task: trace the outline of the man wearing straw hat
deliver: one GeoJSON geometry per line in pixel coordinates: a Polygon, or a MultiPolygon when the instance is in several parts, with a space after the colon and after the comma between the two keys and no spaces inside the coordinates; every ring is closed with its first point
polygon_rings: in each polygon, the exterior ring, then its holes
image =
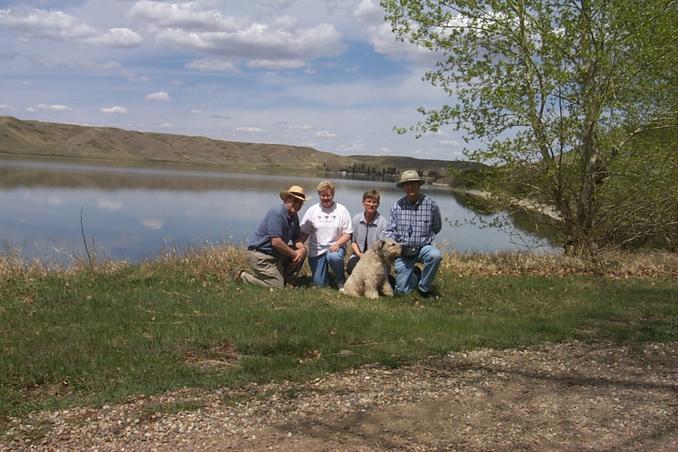
{"type": "Polygon", "coordinates": [[[233,276],[236,282],[243,282],[268,287],[281,288],[298,273],[306,257],[307,251],[304,243],[300,239],[300,226],[298,213],[307,198],[302,187],[294,185],[287,190],[280,192],[279,196],[283,202],[282,206],[273,208],[267,212],[257,229],[248,241],[247,258],[252,273],[236,270],[233,276]]]}
{"type": "Polygon", "coordinates": [[[400,294],[408,294],[416,289],[422,297],[427,298],[432,295],[432,284],[442,259],[442,252],[432,244],[435,235],[441,231],[442,223],[439,208],[436,202],[420,191],[425,181],[421,178],[416,170],[405,170],[400,175],[399,181],[396,185],[404,190],[405,195],[394,204],[391,210],[389,224],[384,235],[398,242],[402,246],[401,256],[396,259],[395,264],[396,278],[395,293],[400,294]],[[423,271],[414,265],[418,262],[424,264],[423,271]]]}

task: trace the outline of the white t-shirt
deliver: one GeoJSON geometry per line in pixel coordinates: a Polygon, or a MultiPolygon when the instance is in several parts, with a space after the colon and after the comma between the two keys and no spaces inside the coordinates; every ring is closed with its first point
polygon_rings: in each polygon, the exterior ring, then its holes
{"type": "Polygon", "coordinates": [[[352,223],[349,211],[342,205],[335,202],[331,208],[327,209],[323,207],[318,203],[308,208],[303,217],[300,223],[301,231],[309,235],[308,251],[309,257],[315,257],[326,253],[331,245],[337,241],[344,233],[352,234],[352,223]]]}

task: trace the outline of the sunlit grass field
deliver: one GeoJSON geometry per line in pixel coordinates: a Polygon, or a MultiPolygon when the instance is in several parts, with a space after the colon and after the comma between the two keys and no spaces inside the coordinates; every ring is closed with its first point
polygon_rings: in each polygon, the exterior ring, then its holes
{"type": "Polygon", "coordinates": [[[302,379],[368,363],[395,366],[429,356],[482,347],[505,348],[571,340],[634,343],[678,340],[678,256],[659,254],[615,256],[594,262],[559,257],[518,254],[470,255],[447,254],[436,282],[437,299],[422,299],[415,295],[372,301],[362,298],[350,298],[328,288],[297,287],[274,290],[237,285],[227,278],[232,269],[243,264],[242,248],[215,246],[185,253],[171,254],[152,262],[135,265],[111,262],[85,264],[67,269],[52,269],[11,257],[0,260],[0,416],[21,415],[34,410],[79,404],[110,403],[143,394],[152,394],[183,387],[234,387],[242,384],[287,379],[302,379]]]}

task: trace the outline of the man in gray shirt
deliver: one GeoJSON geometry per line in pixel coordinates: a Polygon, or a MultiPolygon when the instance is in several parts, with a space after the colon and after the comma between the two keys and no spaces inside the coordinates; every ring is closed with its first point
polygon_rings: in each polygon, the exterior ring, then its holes
{"type": "Polygon", "coordinates": [[[305,259],[307,251],[302,239],[299,221],[298,212],[307,198],[302,187],[298,186],[292,186],[286,191],[280,192],[279,196],[283,205],[270,209],[248,241],[247,260],[251,269],[251,273],[237,269],[233,276],[236,282],[243,282],[268,287],[280,288],[292,279],[300,269],[305,259]]]}
{"type": "Polygon", "coordinates": [[[346,270],[349,276],[362,255],[377,241],[383,238],[387,225],[387,220],[377,210],[380,203],[380,194],[375,190],[368,190],[363,193],[362,204],[365,212],[353,216],[352,225],[353,231],[351,248],[353,253],[348,262],[346,270]]]}

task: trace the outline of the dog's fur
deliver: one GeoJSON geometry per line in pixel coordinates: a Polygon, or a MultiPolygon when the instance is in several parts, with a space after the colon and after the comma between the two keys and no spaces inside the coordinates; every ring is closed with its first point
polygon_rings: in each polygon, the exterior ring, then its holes
{"type": "Polygon", "coordinates": [[[394,296],[393,289],[389,281],[390,269],[395,260],[401,253],[401,246],[396,242],[390,239],[382,239],[377,242],[361,257],[353,271],[346,282],[344,288],[344,293],[351,296],[364,296],[371,299],[379,299],[379,292],[386,296],[394,296]]]}

